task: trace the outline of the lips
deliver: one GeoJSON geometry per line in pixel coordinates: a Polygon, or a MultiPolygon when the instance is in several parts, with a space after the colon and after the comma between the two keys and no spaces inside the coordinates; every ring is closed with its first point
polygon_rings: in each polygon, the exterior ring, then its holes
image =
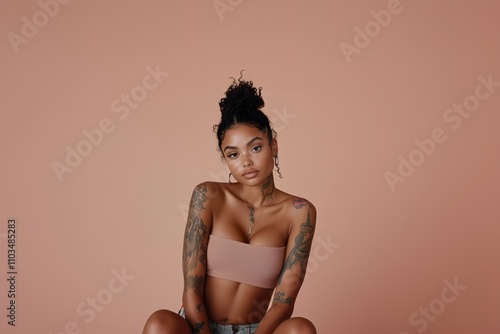
{"type": "Polygon", "coordinates": [[[256,170],[249,170],[245,172],[242,176],[247,178],[251,178],[255,176],[256,176],[258,171],[256,170]]]}

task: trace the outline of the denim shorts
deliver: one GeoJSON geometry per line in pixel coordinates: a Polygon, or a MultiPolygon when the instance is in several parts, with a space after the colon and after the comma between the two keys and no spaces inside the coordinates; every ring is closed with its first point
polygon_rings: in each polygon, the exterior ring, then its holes
{"type": "MultiPolygon", "coordinates": [[[[209,324],[212,334],[252,334],[256,332],[259,323],[236,325],[227,324],[229,325],[224,325],[209,321],[209,324]]],[[[181,316],[185,319],[185,314],[184,309],[182,306],[178,313],[181,316]]]]}

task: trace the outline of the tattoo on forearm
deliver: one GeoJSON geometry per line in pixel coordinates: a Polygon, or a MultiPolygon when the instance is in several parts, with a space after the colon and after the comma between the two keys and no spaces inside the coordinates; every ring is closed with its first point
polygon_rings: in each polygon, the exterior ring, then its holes
{"type": "Polygon", "coordinates": [[[196,269],[199,261],[206,267],[206,253],[202,246],[202,242],[206,236],[207,232],[206,226],[200,216],[200,211],[204,209],[204,203],[207,199],[206,193],[207,189],[206,185],[199,185],[194,191],[190,205],[188,219],[184,237],[183,262],[184,270],[187,271],[196,269]]]}
{"type": "Polygon", "coordinates": [[[201,322],[194,322],[196,323],[189,322],[190,325],[193,332],[193,334],[197,334],[202,331],[204,326],[205,326],[205,322],[203,321],[199,321],[201,322]]]}
{"type": "Polygon", "coordinates": [[[286,304],[290,304],[292,303],[292,299],[289,296],[285,298],[285,293],[280,291],[278,292],[276,292],[274,298],[274,303],[286,304]]]}
{"type": "Polygon", "coordinates": [[[198,304],[197,303],[196,308],[200,314],[202,312],[202,310],[201,312],[202,304],[198,304]]]}
{"type": "Polygon", "coordinates": [[[193,330],[193,333],[197,333],[196,334],[201,332],[202,329],[203,331],[204,323],[205,325],[204,321],[199,322],[195,323],[194,322],[194,326],[192,326],[193,330]]]}
{"type": "Polygon", "coordinates": [[[192,275],[186,277],[185,286],[185,291],[191,289],[196,291],[202,286],[204,279],[202,276],[192,275]]]}
{"type": "Polygon", "coordinates": [[[288,256],[284,264],[278,280],[278,285],[281,281],[285,271],[292,268],[297,262],[300,267],[300,276],[302,279],[305,275],[307,264],[307,262],[312,242],[313,231],[313,227],[310,221],[310,208],[307,213],[306,223],[301,224],[300,231],[297,235],[295,239],[295,244],[288,256]]]}

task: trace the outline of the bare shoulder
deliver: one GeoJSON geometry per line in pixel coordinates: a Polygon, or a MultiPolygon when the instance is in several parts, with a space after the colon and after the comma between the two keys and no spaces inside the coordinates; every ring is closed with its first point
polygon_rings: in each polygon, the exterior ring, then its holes
{"type": "Polygon", "coordinates": [[[206,191],[210,192],[217,191],[219,188],[219,183],[214,181],[204,181],[198,184],[194,187],[194,191],[206,191]]]}
{"type": "Polygon", "coordinates": [[[299,210],[305,208],[305,210],[315,210],[315,208],[312,202],[307,199],[303,197],[291,194],[281,191],[280,192],[282,193],[283,197],[283,201],[288,208],[293,208],[297,210],[299,210]]]}
{"type": "Polygon", "coordinates": [[[301,209],[306,208],[306,210],[315,210],[315,207],[312,202],[311,203],[308,199],[301,197],[293,197],[293,198],[291,201],[291,205],[296,209],[301,209]]]}
{"type": "Polygon", "coordinates": [[[218,182],[212,181],[205,181],[196,185],[193,190],[193,197],[202,197],[204,202],[218,197],[223,191],[222,184],[218,182]]]}
{"type": "Polygon", "coordinates": [[[313,203],[307,199],[303,197],[295,195],[284,193],[286,197],[284,201],[286,209],[290,216],[292,224],[294,223],[299,224],[303,224],[306,220],[311,226],[315,226],[316,218],[316,209],[313,203]]]}
{"type": "Polygon", "coordinates": [[[227,203],[228,198],[232,198],[237,196],[237,189],[235,183],[231,184],[222,182],[210,181],[204,181],[195,186],[192,199],[196,198],[201,199],[204,207],[208,208],[212,211],[216,211],[228,204],[227,203]]]}

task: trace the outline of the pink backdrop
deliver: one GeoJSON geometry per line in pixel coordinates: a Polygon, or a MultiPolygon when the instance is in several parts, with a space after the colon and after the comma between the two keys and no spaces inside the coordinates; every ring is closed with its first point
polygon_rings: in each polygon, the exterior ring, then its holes
{"type": "Polygon", "coordinates": [[[219,121],[218,102],[231,80],[243,68],[245,77],[262,87],[268,113],[278,133],[282,179],[276,178],[277,187],[310,199],[318,207],[318,226],[306,280],[297,302],[295,314],[311,318],[321,334],[499,333],[500,327],[499,251],[500,89],[499,1],[464,1],[261,1],[224,0],[194,1],[91,1],[43,0],[39,1],[2,1],[1,19],[0,108],[1,185],[0,190],[0,305],[1,333],[139,333],[148,315],[158,308],[179,309],[182,289],[181,248],[188,201],[194,185],[205,180],[225,181],[228,173],[220,160],[211,126],[219,121]],[[8,297],[11,288],[7,264],[9,241],[8,218],[16,218],[15,297],[8,297]],[[8,325],[10,301],[15,301],[15,327],[8,325]]]}

